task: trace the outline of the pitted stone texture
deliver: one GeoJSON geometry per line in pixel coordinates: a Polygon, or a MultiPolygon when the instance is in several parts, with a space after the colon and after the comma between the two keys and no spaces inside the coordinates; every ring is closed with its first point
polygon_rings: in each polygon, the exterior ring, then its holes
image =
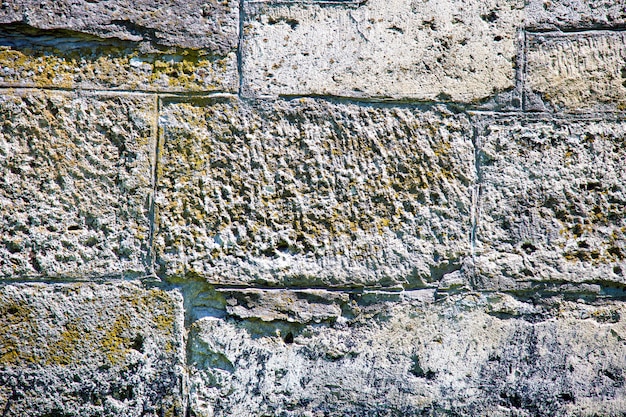
{"type": "Polygon", "coordinates": [[[541,120],[505,118],[487,121],[480,138],[479,168],[481,180],[480,214],[477,231],[477,268],[480,286],[521,291],[564,283],[592,283],[585,291],[597,295],[622,287],[626,282],[626,173],[624,166],[626,155],[626,122],[565,119],[541,120]]]}
{"type": "Polygon", "coordinates": [[[182,416],[184,405],[181,395],[181,385],[183,358],[183,321],[182,298],[178,292],[155,289],[144,289],[135,284],[118,282],[105,284],[16,284],[0,286],[0,394],[0,402],[6,417],[55,416],[182,416]]]}
{"type": "Polygon", "coordinates": [[[238,41],[238,29],[239,25],[238,2],[233,0],[219,1],[193,0],[121,0],[103,1],[81,0],[12,0],[4,3],[0,9],[0,24],[22,23],[38,29],[60,29],[91,34],[107,38],[115,38],[140,42],[144,41],[154,45],[176,46],[185,48],[206,49],[217,55],[226,55],[236,49],[238,41]]]}
{"type": "Polygon", "coordinates": [[[0,96],[0,187],[0,276],[4,278],[39,276],[88,278],[98,276],[146,274],[145,266],[150,229],[148,214],[152,188],[151,179],[156,107],[154,98],[143,96],[76,95],[61,93],[24,90],[0,96]]]}
{"type": "Polygon", "coordinates": [[[623,28],[626,24],[626,0],[560,0],[556,1],[544,0],[528,0],[526,7],[526,23],[530,28],[539,29],[553,29],[560,28],[569,29],[612,28],[623,28]]]}
{"type": "Polygon", "coordinates": [[[539,94],[543,101],[555,109],[576,112],[607,110],[626,110],[626,32],[599,31],[572,34],[550,35],[529,35],[527,47],[527,64],[526,87],[533,93],[539,94]]]}
{"type": "Polygon", "coordinates": [[[70,89],[109,89],[163,91],[203,91],[212,90],[237,91],[238,79],[236,53],[232,51],[223,56],[211,54],[210,51],[178,48],[153,47],[137,42],[101,38],[81,33],[62,30],[36,30],[26,25],[0,25],[0,86],[55,87],[70,89]]]}
{"type": "Polygon", "coordinates": [[[159,223],[155,240],[162,276],[202,277],[212,283],[312,286],[396,286],[419,287],[430,284],[446,272],[460,268],[462,258],[469,254],[471,185],[474,180],[474,155],[470,127],[465,116],[452,114],[442,107],[426,111],[409,107],[338,104],[312,99],[245,102],[218,99],[203,104],[171,103],[163,106],[160,125],[164,135],[156,201],[159,223]]]}
{"type": "Polygon", "coordinates": [[[196,416],[319,416],[493,415],[497,416],[618,415],[626,411],[624,368],[626,364],[626,310],[624,304],[589,305],[553,300],[544,305],[519,302],[508,296],[493,294],[486,298],[474,295],[454,296],[434,304],[405,299],[399,294],[395,301],[374,303],[366,308],[358,298],[352,298],[354,315],[319,324],[305,325],[284,322],[205,317],[192,324],[190,334],[190,408],[196,416]]]}
{"type": "Polygon", "coordinates": [[[514,87],[514,72],[516,31],[521,21],[523,1],[515,0],[464,1],[448,0],[407,1],[401,0],[371,0],[358,5],[338,5],[247,3],[243,50],[243,87],[245,92],[254,95],[290,95],[313,94],[358,97],[382,97],[471,102],[487,98],[497,93],[514,87]]]}

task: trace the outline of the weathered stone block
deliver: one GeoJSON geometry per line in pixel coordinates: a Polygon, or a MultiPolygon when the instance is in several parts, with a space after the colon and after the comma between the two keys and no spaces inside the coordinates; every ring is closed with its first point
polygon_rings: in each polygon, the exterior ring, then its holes
{"type": "Polygon", "coordinates": [[[366,301],[367,294],[345,294],[347,301],[333,296],[319,304],[325,307],[332,301],[342,313],[319,323],[302,321],[290,322],[280,319],[280,312],[270,322],[266,312],[274,307],[272,294],[259,298],[267,301],[261,316],[241,319],[242,315],[200,318],[192,324],[190,332],[190,409],[196,416],[269,415],[294,416],[326,416],[487,415],[504,416],[595,415],[618,415],[626,410],[623,368],[626,364],[626,310],[623,303],[590,305],[554,300],[545,304],[524,303],[504,295],[492,294],[487,297],[472,295],[452,296],[436,303],[421,301],[399,294],[385,302],[380,293],[366,301]]]}
{"type": "Polygon", "coordinates": [[[543,101],[555,109],[578,112],[604,110],[626,110],[626,32],[599,31],[595,32],[572,33],[556,35],[552,34],[537,34],[528,36],[526,86],[530,93],[539,94],[543,101]]]}
{"type": "Polygon", "coordinates": [[[554,29],[558,28],[569,29],[593,29],[601,27],[623,28],[626,24],[626,0],[560,0],[556,1],[544,0],[528,0],[526,7],[526,23],[530,28],[539,29],[554,29]]]}
{"type": "Polygon", "coordinates": [[[477,268],[480,285],[489,288],[537,292],[562,284],[575,283],[598,284],[587,286],[575,286],[571,289],[593,296],[608,295],[626,284],[626,174],[624,167],[626,156],[626,121],[555,119],[550,120],[502,118],[487,121],[480,137],[479,173],[481,180],[480,215],[477,230],[477,268]]]}
{"type": "Polygon", "coordinates": [[[74,0],[11,0],[0,7],[0,24],[10,24],[21,23],[39,29],[59,29],[76,32],[82,32],[106,38],[113,38],[169,46],[197,49],[206,49],[218,55],[226,55],[236,49],[238,42],[239,13],[238,2],[233,0],[217,1],[195,0],[152,1],[148,0],[112,0],[108,1],[74,0]]]}
{"type": "Polygon", "coordinates": [[[0,401],[5,416],[177,416],[184,416],[184,401],[181,393],[183,357],[183,321],[182,298],[178,292],[155,289],[144,289],[134,284],[117,282],[106,284],[22,284],[4,285],[0,287],[0,401]]]}
{"type": "Polygon", "coordinates": [[[463,1],[436,1],[372,0],[356,4],[349,2],[330,5],[310,3],[279,4],[258,2],[246,3],[246,17],[243,48],[243,87],[245,92],[254,95],[290,95],[313,94],[343,96],[471,102],[487,98],[497,93],[514,87],[515,38],[522,14],[523,2],[515,0],[463,1]]]}
{"type": "Polygon", "coordinates": [[[425,111],[408,106],[362,106],[309,99],[249,103],[224,98],[197,104],[180,102],[165,103],[160,119],[163,138],[156,199],[159,223],[155,241],[162,276],[200,277],[215,283],[312,286],[397,286],[416,287],[433,284],[444,273],[461,267],[462,259],[469,254],[471,187],[474,177],[474,152],[467,118],[440,107],[425,111]]]}
{"type": "Polygon", "coordinates": [[[155,98],[138,95],[109,96],[21,90],[5,92],[0,98],[0,199],[0,277],[5,278],[40,276],[88,278],[98,276],[145,274],[150,227],[148,215],[151,196],[156,112],[155,98]]]}
{"type": "Polygon", "coordinates": [[[103,38],[65,30],[35,30],[31,27],[21,24],[0,26],[0,84],[7,86],[46,87],[94,89],[111,89],[165,91],[204,91],[217,90],[236,91],[238,87],[238,76],[235,50],[223,55],[216,55],[210,51],[158,46],[137,42],[103,38]]]}

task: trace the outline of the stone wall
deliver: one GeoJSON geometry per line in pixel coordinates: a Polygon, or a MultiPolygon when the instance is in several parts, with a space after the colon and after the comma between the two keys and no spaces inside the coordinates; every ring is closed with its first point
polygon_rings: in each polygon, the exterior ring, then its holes
{"type": "Polygon", "coordinates": [[[626,412],[626,5],[625,0],[324,0],[267,2],[258,0],[8,0],[0,5],[0,411],[2,417],[179,416],[623,416],[626,412]]]}

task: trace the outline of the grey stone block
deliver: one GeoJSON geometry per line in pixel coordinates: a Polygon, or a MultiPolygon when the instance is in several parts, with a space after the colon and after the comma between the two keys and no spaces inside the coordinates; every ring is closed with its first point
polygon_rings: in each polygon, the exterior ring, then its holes
{"type": "Polygon", "coordinates": [[[477,268],[479,285],[484,288],[535,292],[550,286],[564,284],[599,284],[595,286],[574,286],[572,291],[580,291],[590,296],[608,296],[626,285],[626,219],[623,215],[626,209],[625,144],[626,122],[606,120],[521,118],[503,117],[486,121],[480,136],[479,174],[481,179],[480,213],[477,231],[477,268]]]}
{"type": "Polygon", "coordinates": [[[8,417],[71,416],[91,417],[100,416],[184,416],[185,400],[182,395],[183,357],[183,321],[182,298],[178,292],[142,288],[136,284],[116,282],[104,284],[7,284],[0,286],[0,401],[4,415],[8,417]]]}
{"type": "Polygon", "coordinates": [[[21,90],[4,93],[0,98],[0,190],[0,277],[5,278],[24,278],[40,276],[85,279],[108,276],[137,276],[149,273],[148,247],[150,230],[149,215],[155,142],[156,104],[154,97],[136,95],[77,95],[68,93],[21,90]]]}
{"type": "MultiPolygon", "coordinates": [[[[241,320],[242,314],[198,318],[192,325],[190,332],[190,409],[197,415],[218,417],[236,415],[326,416],[487,415],[499,416],[618,415],[626,411],[624,379],[626,329],[623,303],[596,305],[580,304],[554,299],[543,305],[521,302],[503,294],[479,295],[455,295],[435,303],[413,299],[404,294],[387,295],[345,294],[345,300],[332,295],[325,301],[317,300],[322,309],[333,303],[342,314],[319,322],[286,321],[278,313],[272,321],[266,312],[274,307],[275,293],[257,299],[267,308],[254,307],[249,318],[241,320]]],[[[223,310],[234,303],[222,298],[223,310]]],[[[217,306],[220,301],[214,297],[210,305],[217,306]]]]}
{"type": "Polygon", "coordinates": [[[224,98],[201,103],[170,102],[163,106],[160,122],[163,138],[157,190],[158,228],[155,240],[161,276],[199,278],[215,283],[305,286],[434,286],[444,273],[460,268],[470,249],[471,186],[475,178],[474,152],[467,118],[441,107],[425,111],[405,106],[363,106],[310,99],[246,102],[224,98]]]}
{"type": "Polygon", "coordinates": [[[529,93],[539,95],[546,104],[553,109],[571,112],[626,111],[626,32],[592,31],[590,32],[559,34],[536,34],[527,36],[527,59],[525,85],[529,93]]]}
{"type": "Polygon", "coordinates": [[[476,102],[513,88],[515,78],[516,32],[522,21],[523,2],[518,0],[458,1],[429,1],[372,0],[356,4],[338,2],[332,5],[305,3],[246,2],[246,9],[243,50],[243,91],[252,95],[299,95],[310,94],[357,97],[476,102]]]}

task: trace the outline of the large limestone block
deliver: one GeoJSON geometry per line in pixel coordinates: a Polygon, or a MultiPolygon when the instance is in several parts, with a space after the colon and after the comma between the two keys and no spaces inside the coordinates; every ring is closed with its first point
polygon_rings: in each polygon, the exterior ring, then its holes
{"type": "Polygon", "coordinates": [[[471,185],[474,180],[474,156],[470,127],[465,116],[454,114],[442,107],[424,111],[408,106],[361,106],[309,99],[245,102],[224,98],[196,104],[181,102],[164,103],[160,119],[163,138],[156,196],[158,225],[155,241],[162,276],[200,277],[214,283],[312,286],[395,286],[416,287],[433,284],[444,272],[459,269],[470,248],[471,185]]]}
{"type": "Polygon", "coordinates": [[[155,289],[144,289],[134,284],[117,282],[106,284],[13,284],[0,286],[0,403],[6,417],[73,416],[89,417],[102,416],[184,416],[184,401],[182,397],[183,329],[182,298],[178,292],[155,289]]]}
{"type": "Polygon", "coordinates": [[[561,284],[594,284],[568,286],[572,291],[597,296],[623,290],[626,282],[626,172],[623,165],[626,158],[626,121],[570,119],[520,119],[505,118],[486,121],[479,138],[480,145],[479,172],[481,179],[480,213],[477,230],[477,268],[480,285],[490,288],[537,291],[561,284]]]}
{"type": "Polygon", "coordinates": [[[110,96],[22,90],[4,93],[0,98],[0,257],[0,277],[5,278],[44,276],[86,278],[100,276],[145,274],[150,230],[149,213],[151,195],[156,111],[155,99],[147,96],[135,95],[110,96]]]}
{"type": "Polygon", "coordinates": [[[553,29],[558,28],[569,29],[623,28],[626,23],[626,0],[560,0],[556,1],[544,0],[527,0],[526,10],[526,24],[532,29],[553,29]]]}
{"type": "Polygon", "coordinates": [[[298,320],[284,320],[284,312],[273,294],[258,298],[247,319],[241,301],[250,294],[224,298],[205,296],[203,303],[213,308],[191,325],[189,354],[190,370],[190,409],[195,416],[353,416],[473,415],[506,416],[616,416],[626,412],[624,368],[626,364],[626,306],[620,302],[592,305],[568,302],[558,299],[546,300],[546,304],[524,303],[504,295],[458,295],[433,303],[432,297],[418,295],[428,289],[400,294],[344,294],[343,298],[333,294],[323,301],[318,291],[317,301],[309,294],[284,294],[296,301],[290,308],[307,312],[316,301],[327,312],[332,304],[338,312],[333,316],[318,316],[307,320],[295,311],[298,320]],[[234,305],[241,309],[229,314],[234,305]]]}
{"type": "Polygon", "coordinates": [[[596,31],[583,33],[551,34],[541,34],[529,35],[527,42],[526,86],[531,94],[538,94],[545,103],[558,110],[581,112],[603,110],[626,110],[626,32],[596,31]]]}
{"type": "Polygon", "coordinates": [[[105,1],[83,0],[11,0],[3,3],[0,9],[0,24],[9,24],[20,23],[39,29],[58,29],[76,32],[82,32],[107,38],[115,38],[139,42],[144,41],[154,44],[196,49],[206,49],[220,55],[225,55],[236,49],[238,41],[238,2],[230,0],[222,1],[192,0],[111,0],[105,1]]]}
{"type": "Polygon", "coordinates": [[[238,77],[235,50],[221,55],[209,50],[200,50],[161,46],[143,42],[98,37],[84,33],[66,30],[40,30],[24,24],[0,25],[0,86],[52,87],[70,89],[107,89],[163,91],[203,91],[218,90],[237,91],[238,77]]]}
{"type": "Polygon", "coordinates": [[[332,4],[300,3],[246,2],[243,51],[243,87],[245,92],[254,95],[290,95],[313,94],[341,96],[428,100],[478,101],[513,87],[515,77],[516,31],[521,23],[523,0],[438,0],[416,1],[394,0],[370,0],[366,2],[344,2],[332,4]]]}

